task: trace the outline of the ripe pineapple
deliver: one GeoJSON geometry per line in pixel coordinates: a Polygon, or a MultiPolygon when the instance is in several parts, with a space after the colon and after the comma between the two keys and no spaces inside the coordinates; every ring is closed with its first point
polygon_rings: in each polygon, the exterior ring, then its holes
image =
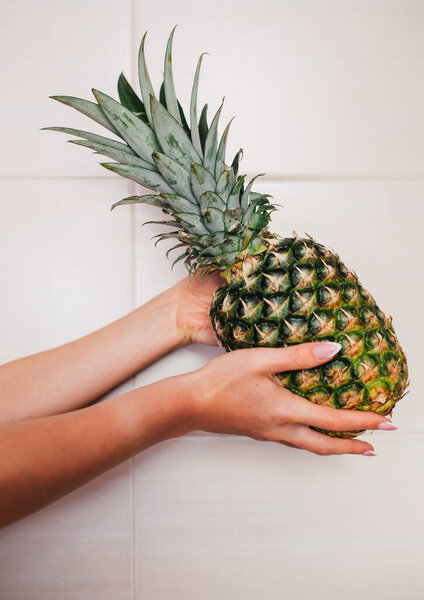
{"type": "MultiPolygon", "coordinates": [[[[200,271],[205,274],[219,269],[225,281],[215,292],[210,312],[212,323],[222,346],[227,350],[257,346],[279,347],[308,341],[327,340],[341,342],[342,350],[333,360],[318,368],[278,374],[283,386],[315,403],[344,409],[368,410],[387,415],[404,393],[408,382],[407,363],[391,324],[355,276],[340,260],[338,256],[311,238],[282,238],[269,232],[270,215],[276,208],[270,201],[270,196],[252,191],[255,177],[246,185],[244,176],[238,174],[241,149],[228,167],[224,159],[230,123],[218,139],[218,125],[222,104],[208,126],[206,104],[197,118],[197,96],[202,55],[197,64],[191,96],[189,126],[175,94],[171,60],[174,29],[169,37],[165,57],[163,83],[157,100],[151,84],[145,60],[145,34],[139,49],[139,75],[142,101],[121,73],[118,82],[120,103],[100,91],[93,90],[96,102],[61,95],[53,98],[76,109],[103,126],[118,137],[120,141],[84,131],[59,127],[45,128],[71,134],[82,139],[72,141],[116,160],[101,165],[152,190],[154,194],[125,198],[114,205],[145,203],[159,206],[169,218],[158,223],[171,227],[170,232],[159,234],[158,241],[175,238],[176,245],[167,252],[180,248],[182,252],[173,263],[184,260],[189,272],[200,271]]],[[[353,437],[357,432],[324,432],[339,437],[353,437]]]]}

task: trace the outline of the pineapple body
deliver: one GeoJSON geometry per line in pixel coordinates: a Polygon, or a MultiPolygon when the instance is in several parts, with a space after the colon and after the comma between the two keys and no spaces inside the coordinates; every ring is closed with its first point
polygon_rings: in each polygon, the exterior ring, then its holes
{"type": "MultiPolygon", "coordinates": [[[[343,346],[341,352],[328,363],[316,368],[277,374],[283,386],[315,403],[338,408],[371,411],[384,415],[390,414],[396,402],[404,393],[408,379],[406,359],[394,333],[390,320],[381,311],[374,300],[360,284],[356,276],[340,260],[338,256],[311,239],[270,237],[266,241],[267,248],[262,254],[246,257],[233,265],[226,273],[228,283],[219,287],[215,294],[210,313],[213,325],[221,344],[227,351],[258,346],[279,347],[310,341],[337,341],[343,346]]],[[[354,437],[358,432],[324,432],[341,437],[354,437]]]]}

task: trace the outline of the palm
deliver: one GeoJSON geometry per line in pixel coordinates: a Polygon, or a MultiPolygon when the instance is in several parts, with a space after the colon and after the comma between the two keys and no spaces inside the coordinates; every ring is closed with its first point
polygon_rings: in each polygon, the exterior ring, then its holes
{"type": "Polygon", "coordinates": [[[177,295],[177,326],[183,333],[184,337],[187,342],[196,342],[211,345],[217,345],[217,339],[210,320],[209,312],[214,290],[224,281],[218,273],[214,273],[209,276],[204,278],[199,275],[195,275],[184,279],[175,286],[174,290],[177,295]]]}

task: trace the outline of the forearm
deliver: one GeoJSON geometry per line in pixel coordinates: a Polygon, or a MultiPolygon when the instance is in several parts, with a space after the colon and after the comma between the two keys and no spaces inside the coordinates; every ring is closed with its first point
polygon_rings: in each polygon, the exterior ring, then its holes
{"type": "Polygon", "coordinates": [[[102,403],[70,413],[12,424],[0,428],[0,525],[4,525],[35,511],[77,488],[98,475],[145,449],[165,439],[182,435],[191,429],[182,377],[174,377],[108,400],[102,403]]]}
{"type": "Polygon", "coordinates": [[[181,345],[183,341],[175,322],[175,305],[172,292],[167,291],[126,316],[99,330],[75,341],[53,349],[5,364],[0,367],[0,424],[60,413],[87,405],[162,355],[181,345]]]}

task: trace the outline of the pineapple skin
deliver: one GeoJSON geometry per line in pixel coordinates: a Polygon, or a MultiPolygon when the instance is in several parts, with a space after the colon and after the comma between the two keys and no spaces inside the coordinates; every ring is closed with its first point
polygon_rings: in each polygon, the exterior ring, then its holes
{"type": "MultiPolygon", "coordinates": [[[[360,284],[356,275],[343,264],[337,255],[313,240],[294,237],[284,239],[270,234],[265,240],[266,251],[258,255],[241,257],[225,274],[228,283],[220,286],[215,292],[210,311],[211,320],[221,345],[228,351],[254,347],[280,347],[312,341],[333,341],[341,343],[342,349],[331,361],[316,368],[282,373],[276,375],[284,387],[316,404],[352,410],[372,411],[382,415],[390,415],[395,404],[404,395],[408,382],[408,370],[405,356],[395,335],[390,319],[383,314],[372,297],[360,284]]],[[[357,431],[333,432],[318,430],[334,437],[350,438],[362,433],[357,431]]]]}

